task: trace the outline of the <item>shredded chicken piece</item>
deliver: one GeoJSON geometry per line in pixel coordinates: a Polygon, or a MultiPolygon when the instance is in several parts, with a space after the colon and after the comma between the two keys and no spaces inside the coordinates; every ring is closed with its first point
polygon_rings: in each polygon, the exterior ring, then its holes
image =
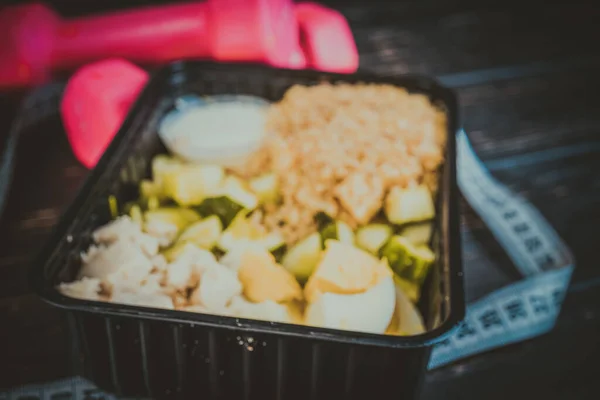
{"type": "Polygon", "coordinates": [[[122,216],[99,228],[94,232],[93,237],[96,243],[100,244],[109,245],[118,242],[131,242],[141,248],[147,256],[153,256],[157,254],[159,246],[158,239],[146,234],[142,231],[141,226],[135,222],[128,216],[122,216]]]}
{"type": "Polygon", "coordinates": [[[153,273],[146,278],[141,284],[138,291],[151,294],[154,293],[163,293],[165,289],[162,284],[164,278],[162,273],[153,273]]]}
{"type": "Polygon", "coordinates": [[[210,310],[220,310],[226,307],[233,297],[242,293],[242,285],[238,279],[237,274],[226,267],[218,264],[209,268],[202,273],[199,284],[190,297],[191,304],[199,304],[210,310]]]}
{"type": "Polygon", "coordinates": [[[156,220],[152,220],[145,223],[144,229],[147,234],[157,239],[160,247],[166,247],[172,244],[176,238],[178,233],[178,229],[177,225],[169,223],[164,221],[156,220]]]}
{"type": "Polygon", "coordinates": [[[209,251],[199,248],[192,244],[187,244],[175,260],[166,267],[166,285],[174,288],[177,290],[183,290],[194,287],[198,284],[200,277],[205,270],[209,269],[218,264],[214,255],[209,251]]]}
{"type": "Polygon", "coordinates": [[[194,265],[194,264],[184,259],[176,260],[167,266],[165,284],[170,287],[174,288],[176,290],[184,290],[197,285],[199,278],[199,272],[194,265]]]}
{"type": "Polygon", "coordinates": [[[73,282],[67,283],[61,283],[59,286],[59,290],[65,295],[76,298],[90,300],[101,300],[100,291],[101,293],[101,281],[96,278],[92,278],[84,277],[81,279],[73,282]]]}
{"type": "Polygon", "coordinates": [[[181,309],[190,305],[189,302],[188,298],[187,293],[181,292],[175,292],[175,293],[171,295],[172,300],[174,305],[176,309],[181,309]]]}
{"type": "Polygon", "coordinates": [[[292,323],[292,316],[289,309],[286,305],[279,304],[271,300],[267,300],[260,303],[253,303],[240,296],[236,296],[231,301],[231,303],[227,309],[231,315],[235,315],[244,318],[271,321],[275,322],[292,323]]]}
{"type": "Polygon", "coordinates": [[[142,281],[149,275],[153,268],[153,263],[139,247],[132,245],[128,240],[119,240],[101,249],[97,248],[87,255],[83,266],[80,272],[80,277],[87,277],[96,278],[111,284],[130,284],[134,286],[139,286],[142,281]]]}
{"type": "Polygon", "coordinates": [[[153,267],[153,271],[166,271],[168,263],[166,259],[162,254],[158,254],[151,259],[153,267]]]}
{"type": "Polygon", "coordinates": [[[112,294],[111,300],[112,302],[132,305],[168,309],[174,309],[174,305],[172,300],[167,294],[146,293],[123,291],[118,291],[112,294]]]}

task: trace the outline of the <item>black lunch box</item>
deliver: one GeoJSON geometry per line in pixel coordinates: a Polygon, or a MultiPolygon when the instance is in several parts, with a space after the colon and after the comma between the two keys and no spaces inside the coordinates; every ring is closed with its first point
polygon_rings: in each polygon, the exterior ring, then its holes
{"type": "Polygon", "coordinates": [[[416,398],[426,369],[432,345],[446,337],[465,315],[465,304],[463,287],[456,164],[455,134],[459,128],[457,100],[453,92],[427,77],[411,76],[389,78],[363,74],[343,75],[318,72],[275,69],[257,65],[196,62],[177,62],[156,72],[131,110],[120,130],[72,204],[63,216],[51,238],[31,268],[30,279],[37,293],[44,299],[66,311],[80,369],[78,373],[94,382],[101,388],[122,396],[146,396],[154,398],[247,399],[364,399],[387,396],[399,399],[416,398]],[[59,283],[73,280],[81,266],[80,255],[91,243],[92,230],[110,221],[108,197],[113,194],[121,205],[136,198],[139,181],[149,175],[152,156],[166,151],[155,132],[160,119],[173,108],[177,98],[186,95],[242,94],[259,96],[271,101],[279,100],[287,89],[294,84],[312,85],[322,82],[375,82],[393,84],[425,95],[448,112],[448,138],[445,163],[441,170],[436,220],[432,243],[437,260],[425,282],[418,306],[428,329],[425,334],[409,337],[387,336],[233,318],[81,300],[64,296],[55,289],[59,283]]]}

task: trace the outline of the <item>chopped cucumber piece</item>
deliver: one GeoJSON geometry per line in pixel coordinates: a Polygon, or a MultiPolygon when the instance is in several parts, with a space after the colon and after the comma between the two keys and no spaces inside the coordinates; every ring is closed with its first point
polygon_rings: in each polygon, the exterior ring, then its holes
{"type": "Polygon", "coordinates": [[[338,221],[336,222],[337,234],[337,238],[340,242],[350,244],[354,244],[355,240],[355,236],[353,231],[352,230],[349,225],[342,221],[338,221]]]}
{"type": "Polygon", "coordinates": [[[418,222],[432,219],[435,215],[435,209],[431,193],[425,185],[419,185],[419,186],[402,189],[398,187],[394,187],[387,196],[385,203],[385,210],[388,220],[392,223],[400,225],[412,222],[418,222]]]}
{"type": "Polygon", "coordinates": [[[271,203],[275,203],[279,200],[278,183],[277,176],[273,173],[268,173],[250,180],[249,183],[250,188],[258,197],[259,202],[262,204],[271,203]]]}
{"type": "Polygon", "coordinates": [[[325,242],[329,239],[337,240],[341,242],[350,244],[354,244],[355,239],[354,234],[351,228],[345,223],[341,221],[335,221],[330,223],[323,227],[320,231],[322,242],[322,248],[326,247],[324,246],[325,242]]]}
{"type": "Polygon", "coordinates": [[[432,223],[428,222],[413,224],[406,226],[400,231],[400,235],[410,240],[414,245],[426,244],[430,241],[433,229],[432,223]]]}
{"type": "Polygon", "coordinates": [[[244,237],[238,237],[230,232],[225,231],[220,238],[218,242],[218,248],[224,252],[228,252],[236,248],[245,244],[252,244],[264,249],[271,251],[279,248],[283,242],[282,236],[277,233],[270,233],[260,238],[252,239],[244,237]]]}
{"type": "Polygon", "coordinates": [[[243,210],[250,211],[254,210],[258,204],[258,198],[246,188],[244,182],[233,176],[228,176],[223,182],[218,192],[218,196],[207,198],[195,208],[200,214],[206,216],[215,215],[219,217],[224,227],[228,227],[236,216],[243,210]]]}
{"type": "Polygon", "coordinates": [[[184,208],[165,208],[159,208],[147,211],[144,215],[144,219],[147,223],[153,221],[168,223],[176,226],[180,231],[189,225],[200,220],[200,217],[197,213],[190,209],[184,208]]]}
{"type": "Polygon", "coordinates": [[[160,191],[164,191],[163,190],[164,177],[174,171],[178,170],[183,165],[183,162],[172,157],[163,154],[159,154],[153,158],[151,167],[154,184],[156,185],[156,189],[160,189],[160,191]]]}
{"type": "Polygon", "coordinates": [[[386,243],[393,233],[393,230],[391,226],[384,224],[370,224],[358,229],[356,233],[356,239],[357,245],[373,254],[377,255],[382,246],[386,243]]]}
{"type": "Polygon", "coordinates": [[[159,208],[160,207],[160,203],[158,198],[156,196],[152,196],[147,199],[147,206],[148,210],[154,210],[159,208]]]}
{"type": "Polygon", "coordinates": [[[151,180],[142,180],[139,185],[139,190],[140,196],[138,202],[142,208],[147,209],[154,209],[159,207],[161,202],[162,202],[166,199],[164,190],[163,185],[151,180]]]}
{"type": "Polygon", "coordinates": [[[175,244],[164,251],[163,250],[162,254],[169,263],[173,262],[183,251],[188,244],[191,244],[187,242],[176,242],[175,244]]]}
{"type": "Polygon", "coordinates": [[[222,232],[222,224],[220,219],[215,215],[214,215],[192,224],[183,231],[177,241],[179,243],[183,242],[186,243],[192,243],[204,249],[211,250],[216,244],[222,232]]]}
{"type": "Polygon", "coordinates": [[[162,186],[153,181],[147,180],[142,180],[139,186],[140,198],[147,199],[153,197],[160,199],[164,196],[164,192],[162,186]]]}
{"type": "Polygon", "coordinates": [[[205,198],[213,196],[217,193],[223,180],[224,172],[221,166],[185,164],[167,171],[162,177],[165,194],[174,200],[179,204],[185,206],[200,204],[205,198]]]}
{"type": "Polygon", "coordinates": [[[337,239],[337,227],[335,223],[335,222],[327,225],[323,228],[320,230],[320,234],[322,243],[322,248],[325,248],[324,243],[329,239],[337,239]]]}
{"type": "Polygon", "coordinates": [[[413,303],[417,303],[420,297],[420,286],[414,283],[408,281],[399,277],[398,275],[394,275],[394,281],[396,284],[406,295],[413,303]]]}
{"type": "Polygon", "coordinates": [[[248,189],[246,184],[239,179],[233,176],[229,176],[225,178],[218,192],[220,196],[228,197],[230,200],[238,204],[247,210],[254,210],[258,205],[258,197],[248,189]]]}
{"type": "Polygon", "coordinates": [[[306,282],[313,272],[319,261],[322,253],[322,241],[321,236],[317,231],[292,246],[283,257],[282,261],[282,265],[295,276],[298,281],[302,283],[306,282]]]}
{"type": "Polygon", "coordinates": [[[141,209],[139,205],[135,204],[132,204],[130,208],[128,213],[133,221],[141,225],[143,224],[143,214],[141,209]]]}
{"type": "Polygon", "coordinates": [[[319,211],[313,217],[319,231],[323,230],[325,227],[335,222],[335,220],[327,214],[325,212],[319,211]]]}
{"type": "Polygon", "coordinates": [[[401,236],[396,235],[391,238],[380,251],[380,256],[386,258],[390,266],[398,276],[414,284],[421,285],[435,259],[433,252],[426,246],[416,246],[407,239],[401,236]]]}
{"type": "Polygon", "coordinates": [[[116,218],[119,214],[119,209],[117,200],[115,196],[113,195],[109,195],[107,200],[110,214],[113,219],[116,218]]]}
{"type": "Polygon", "coordinates": [[[271,254],[273,255],[277,263],[281,263],[282,260],[287,251],[287,245],[283,244],[278,247],[271,250],[271,254]]]}
{"type": "Polygon", "coordinates": [[[220,237],[217,246],[222,250],[227,252],[246,244],[251,244],[269,251],[275,250],[285,243],[284,239],[278,232],[267,233],[262,229],[251,223],[247,218],[248,210],[241,210],[220,237]]]}
{"type": "Polygon", "coordinates": [[[408,335],[417,335],[425,332],[425,329],[422,317],[420,313],[415,306],[414,302],[404,288],[400,280],[396,279],[395,281],[396,285],[396,308],[395,312],[398,318],[398,322],[397,327],[398,331],[403,332],[408,335]]]}
{"type": "Polygon", "coordinates": [[[130,214],[131,209],[134,205],[138,205],[139,204],[134,201],[131,201],[127,202],[122,206],[121,213],[124,214],[130,214]]]}
{"type": "Polygon", "coordinates": [[[353,244],[355,239],[352,229],[345,223],[341,221],[337,221],[327,214],[325,212],[319,211],[313,217],[321,237],[322,244],[322,248],[324,248],[324,244],[326,240],[331,239],[338,240],[345,243],[353,244]]]}
{"type": "Polygon", "coordinates": [[[194,208],[202,215],[207,216],[216,215],[221,221],[223,227],[229,226],[238,213],[243,210],[243,207],[226,196],[220,196],[218,197],[213,197],[205,199],[200,205],[194,208]]]}

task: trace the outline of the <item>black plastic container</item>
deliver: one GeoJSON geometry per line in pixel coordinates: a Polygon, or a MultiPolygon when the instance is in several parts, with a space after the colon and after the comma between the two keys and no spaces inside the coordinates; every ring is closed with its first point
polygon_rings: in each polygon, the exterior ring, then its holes
{"type": "Polygon", "coordinates": [[[464,316],[465,306],[463,290],[455,157],[455,134],[458,128],[458,112],[455,95],[431,79],[420,77],[385,78],[367,75],[340,75],[309,71],[278,70],[254,65],[233,65],[189,62],[172,64],[156,73],[134,106],[119,132],[71,206],[61,220],[51,239],[31,269],[31,281],[38,294],[47,301],[65,310],[70,324],[80,369],[78,373],[90,379],[103,389],[126,396],[220,399],[365,399],[375,396],[391,396],[400,399],[414,399],[425,372],[431,346],[446,336],[464,316]],[[260,96],[272,101],[279,99],[292,84],[312,85],[322,81],[343,82],[380,82],[394,84],[426,95],[448,111],[448,143],[445,162],[440,175],[440,189],[437,201],[438,215],[432,245],[438,259],[426,281],[419,306],[428,328],[428,333],[411,337],[386,336],[155,309],[73,299],[60,294],[54,287],[61,282],[74,280],[80,266],[80,253],[91,244],[91,231],[110,220],[107,197],[114,194],[121,204],[137,196],[137,183],[149,174],[149,162],[154,155],[166,151],[156,135],[156,126],[162,116],[171,109],[179,96],[190,94],[210,95],[231,93],[260,96]]]}

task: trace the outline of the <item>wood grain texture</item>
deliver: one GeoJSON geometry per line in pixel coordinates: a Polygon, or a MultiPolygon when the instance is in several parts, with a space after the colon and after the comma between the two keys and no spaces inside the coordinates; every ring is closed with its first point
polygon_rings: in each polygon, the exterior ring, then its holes
{"type": "MultiPolygon", "coordinates": [[[[574,251],[578,265],[556,329],[546,336],[471,358],[429,374],[423,399],[523,399],[530,398],[561,399],[593,399],[600,391],[600,383],[591,375],[596,366],[600,328],[600,273],[596,262],[600,216],[600,96],[600,79],[595,68],[523,78],[505,79],[458,89],[466,129],[479,155],[498,179],[534,203],[549,220],[574,251]]],[[[519,9],[517,1],[493,2],[493,8],[483,12],[479,3],[455,0],[435,9],[436,1],[407,2],[375,7],[340,5],[352,26],[361,55],[361,68],[388,74],[415,72],[441,75],[563,58],[594,57],[594,47],[590,46],[600,8],[580,2],[565,6],[546,6],[534,16],[519,9]]],[[[67,330],[58,311],[36,300],[26,284],[27,267],[88,173],[73,158],[56,114],[24,132],[19,143],[17,169],[7,209],[0,222],[0,354],[4,362],[0,366],[0,389],[69,375],[67,330]]],[[[475,299],[518,278],[513,266],[474,212],[464,202],[462,219],[468,298],[475,299]]]]}

